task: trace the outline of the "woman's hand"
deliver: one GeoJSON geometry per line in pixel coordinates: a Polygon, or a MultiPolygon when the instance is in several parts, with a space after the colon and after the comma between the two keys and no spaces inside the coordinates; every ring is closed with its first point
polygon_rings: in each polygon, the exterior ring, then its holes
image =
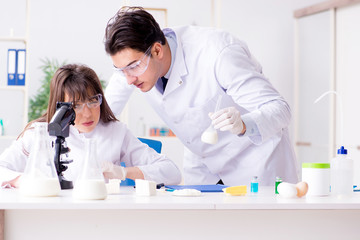
{"type": "Polygon", "coordinates": [[[15,188],[19,188],[20,179],[21,175],[20,175],[14,179],[10,180],[11,181],[6,181],[1,184],[1,187],[7,188],[11,188],[11,187],[15,188]]]}
{"type": "Polygon", "coordinates": [[[103,174],[106,179],[116,179],[125,180],[127,171],[126,170],[124,167],[116,165],[109,161],[103,161],[101,164],[101,169],[102,167],[103,174]]]}

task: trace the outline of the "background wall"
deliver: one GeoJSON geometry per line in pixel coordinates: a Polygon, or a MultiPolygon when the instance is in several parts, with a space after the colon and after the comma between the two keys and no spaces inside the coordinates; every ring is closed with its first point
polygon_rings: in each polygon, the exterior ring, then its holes
{"type": "MultiPolygon", "coordinates": [[[[39,67],[43,58],[56,59],[60,62],[77,63],[83,63],[94,69],[103,80],[108,80],[112,74],[112,64],[109,56],[105,53],[103,43],[104,30],[107,22],[122,5],[139,5],[144,7],[163,8],[168,10],[168,26],[195,24],[194,25],[219,27],[231,32],[246,42],[253,54],[262,65],[265,74],[293,108],[294,104],[294,27],[293,10],[320,2],[320,0],[258,0],[254,1],[236,0],[181,0],[176,1],[160,0],[130,0],[126,1],[112,0],[101,1],[93,0],[65,0],[58,2],[43,0],[30,0],[29,43],[30,69],[28,73],[29,95],[32,96],[36,93],[43,75],[39,67]]],[[[25,28],[25,0],[13,0],[0,2],[0,36],[9,35],[10,29],[14,28],[14,35],[24,36],[25,28]]],[[[136,123],[139,117],[139,112],[145,113],[144,120],[147,125],[162,124],[160,120],[142,98],[141,94],[135,93],[130,101],[128,126],[131,130],[136,131],[136,123]],[[140,112],[139,108],[145,110],[140,112]]],[[[0,86],[6,85],[6,51],[0,49],[0,86]]],[[[1,102],[0,107],[0,116],[6,114],[1,102]]],[[[6,49],[12,47],[7,44],[6,49]]]]}

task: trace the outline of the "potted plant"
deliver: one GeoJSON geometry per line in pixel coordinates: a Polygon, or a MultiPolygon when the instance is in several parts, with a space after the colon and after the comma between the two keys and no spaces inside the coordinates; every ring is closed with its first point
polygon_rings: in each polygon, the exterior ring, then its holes
{"type": "Polygon", "coordinates": [[[43,64],[40,67],[44,73],[44,77],[41,81],[41,85],[39,89],[38,90],[36,95],[30,99],[29,106],[29,110],[28,115],[29,121],[31,121],[38,118],[45,113],[47,109],[49,96],[50,86],[50,82],[54,74],[59,67],[65,64],[66,63],[59,64],[57,60],[51,60],[46,58],[45,60],[41,60],[43,64]]]}

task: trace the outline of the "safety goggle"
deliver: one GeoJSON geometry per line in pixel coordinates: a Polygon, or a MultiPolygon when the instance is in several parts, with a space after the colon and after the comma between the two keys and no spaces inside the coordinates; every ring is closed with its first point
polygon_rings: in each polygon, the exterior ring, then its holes
{"type": "Polygon", "coordinates": [[[118,72],[122,75],[124,76],[137,77],[141,75],[146,71],[148,67],[151,54],[150,55],[152,46],[152,44],[145,52],[141,59],[135,62],[130,65],[126,66],[122,68],[118,68],[114,66],[114,70],[118,72]]]}
{"type": "Polygon", "coordinates": [[[102,103],[102,94],[97,94],[89,98],[88,102],[84,103],[78,102],[76,102],[73,104],[73,108],[76,113],[79,113],[84,109],[85,103],[89,109],[92,109],[97,107],[101,105],[102,103]]]}

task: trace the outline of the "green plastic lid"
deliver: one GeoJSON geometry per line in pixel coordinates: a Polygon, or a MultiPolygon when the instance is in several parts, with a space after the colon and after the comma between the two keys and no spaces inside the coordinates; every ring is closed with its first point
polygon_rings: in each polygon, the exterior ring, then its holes
{"type": "Polygon", "coordinates": [[[330,168],[330,163],[302,163],[302,168],[330,168]]]}

